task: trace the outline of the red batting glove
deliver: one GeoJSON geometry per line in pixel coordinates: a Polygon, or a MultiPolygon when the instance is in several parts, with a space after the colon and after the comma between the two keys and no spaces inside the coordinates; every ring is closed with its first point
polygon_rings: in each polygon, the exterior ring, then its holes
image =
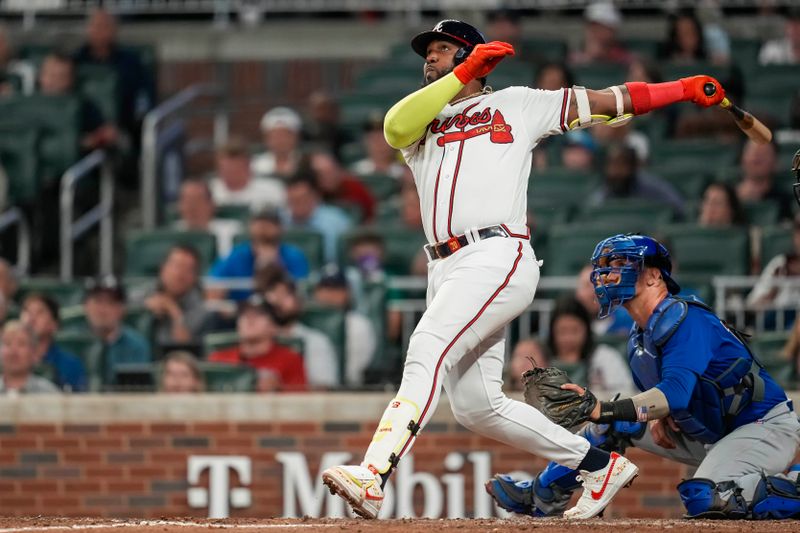
{"type": "Polygon", "coordinates": [[[725,91],[719,81],[712,77],[704,75],[698,75],[690,77],[682,78],[680,80],[684,90],[684,100],[690,101],[701,107],[710,107],[719,104],[725,96],[725,91]],[[714,84],[716,90],[713,95],[709,96],[705,93],[705,85],[708,83],[714,84]]]}
{"type": "Polygon", "coordinates": [[[475,79],[486,77],[505,56],[513,56],[515,52],[511,44],[503,42],[495,41],[485,44],[480,44],[476,45],[470,55],[460,65],[456,66],[453,71],[457,78],[465,85],[475,79]]]}

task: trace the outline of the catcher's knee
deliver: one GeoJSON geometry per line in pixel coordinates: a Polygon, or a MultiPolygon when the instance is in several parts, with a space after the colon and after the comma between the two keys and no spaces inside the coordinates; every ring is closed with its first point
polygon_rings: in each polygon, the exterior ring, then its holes
{"type": "Polygon", "coordinates": [[[741,519],[746,517],[748,512],[748,506],[741,493],[742,489],[737,486],[735,482],[729,481],[718,483],[706,478],[694,478],[682,481],[677,487],[682,501],[687,511],[686,518],[721,519],[741,519]]]}
{"type": "Polygon", "coordinates": [[[773,519],[800,518],[800,488],[797,483],[786,479],[774,476],[762,476],[761,480],[756,487],[751,505],[752,517],[756,519],[773,519]]]}

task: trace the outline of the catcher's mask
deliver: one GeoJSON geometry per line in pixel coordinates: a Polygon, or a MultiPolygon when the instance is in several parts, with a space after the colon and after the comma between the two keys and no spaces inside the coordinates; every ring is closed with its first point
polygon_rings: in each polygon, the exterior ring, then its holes
{"type": "Polygon", "coordinates": [[[799,206],[800,204],[800,149],[794,155],[792,163],[792,172],[794,175],[795,182],[793,186],[794,195],[799,206]]]}
{"type": "Polygon", "coordinates": [[[432,30],[420,33],[412,39],[411,44],[414,51],[423,58],[427,58],[427,48],[430,43],[435,40],[444,40],[452,42],[460,47],[454,58],[454,66],[464,61],[472,51],[475,45],[480,44],[485,44],[486,40],[483,34],[473,26],[462,21],[450,19],[446,19],[437,23],[432,30]]]}
{"type": "Polygon", "coordinates": [[[591,259],[593,268],[591,278],[600,307],[599,318],[608,317],[617,307],[635,296],[635,286],[639,275],[645,266],[655,267],[659,269],[670,293],[675,294],[680,293],[680,287],[671,277],[672,264],[668,250],[656,240],[648,236],[629,234],[618,234],[603,240],[596,246],[591,259]]]}

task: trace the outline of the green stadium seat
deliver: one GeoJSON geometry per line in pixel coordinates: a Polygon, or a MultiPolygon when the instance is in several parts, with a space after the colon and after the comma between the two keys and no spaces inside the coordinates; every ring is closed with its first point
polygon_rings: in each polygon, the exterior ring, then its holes
{"type": "Polygon", "coordinates": [[[760,260],[762,269],[774,256],[793,251],[793,241],[792,237],[793,231],[791,227],[777,226],[769,226],[762,228],[761,243],[761,251],[760,260]]]}
{"type": "Polygon", "coordinates": [[[567,53],[567,43],[562,40],[547,38],[548,39],[526,38],[520,44],[520,56],[535,63],[552,62],[561,62],[565,60],[567,53]]]}
{"type": "Polygon", "coordinates": [[[409,93],[419,88],[422,79],[424,62],[421,57],[417,64],[405,64],[389,63],[366,70],[356,79],[355,89],[359,91],[374,92],[378,91],[385,92],[405,92],[409,93]]]}
{"type": "Polygon", "coordinates": [[[37,130],[40,135],[38,149],[40,178],[44,184],[58,179],[68,167],[75,163],[79,158],[80,108],[79,98],[72,96],[51,96],[35,94],[28,96],[12,96],[0,100],[0,127],[5,124],[13,126],[23,123],[37,130]]]}
{"type": "Polygon", "coordinates": [[[797,65],[775,65],[762,65],[757,68],[752,76],[747,77],[747,90],[748,100],[750,94],[794,95],[798,88],[798,69],[797,65]]]}
{"type": "Polygon", "coordinates": [[[333,345],[339,359],[339,382],[343,382],[346,368],[346,336],[345,323],[346,313],[342,309],[321,306],[313,304],[307,304],[300,320],[305,324],[324,333],[330,340],[333,345]]]}
{"type": "Polygon", "coordinates": [[[617,228],[617,233],[635,233],[652,234],[659,226],[667,224],[673,221],[673,211],[671,207],[662,203],[634,200],[622,200],[620,201],[608,201],[599,206],[586,207],[578,215],[576,221],[586,223],[598,223],[605,226],[611,226],[617,228]]]}
{"type": "Polygon", "coordinates": [[[664,163],[652,166],[647,169],[649,173],[666,181],[672,185],[684,198],[688,200],[696,198],[700,198],[706,186],[714,178],[702,167],[698,167],[696,163],[692,161],[677,161],[671,164],[669,163],[664,163]]]}
{"type": "Polygon", "coordinates": [[[38,153],[39,133],[37,129],[18,124],[16,128],[10,125],[0,127],[0,161],[8,179],[8,196],[11,204],[31,204],[37,197],[40,185],[38,153]]]}
{"type": "Polygon", "coordinates": [[[584,86],[588,89],[600,90],[614,85],[618,85],[625,82],[626,78],[627,70],[625,66],[614,63],[593,63],[591,64],[577,66],[573,68],[573,73],[578,84],[584,86]]]}
{"type": "Polygon", "coordinates": [[[125,238],[126,262],[126,276],[156,276],[162,263],[171,247],[179,244],[192,246],[199,254],[202,261],[201,270],[205,271],[215,258],[216,254],[216,240],[213,234],[200,231],[185,231],[169,229],[160,229],[151,231],[137,231],[129,233],[125,238]]]}
{"type": "Polygon", "coordinates": [[[764,123],[774,128],[787,126],[791,115],[792,102],[794,97],[792,93],[780,92],[759,89],[747,94],[744,106],[747,110],[756,116],[764,123]]]}
{"type": "Polygon", "coordinates": [[[602,240],[617,233],[617,228],[594,223],[573,223],[569,224],[556,224],[551,228],[544,254],[537,254],[538,258],[543,260],[543,270],[546,275],[557,276],[570,276],[577,275],[584,266],[588,265],[595,247],[602,240]]]}
{"type": "Polygon", "coordinates": [[[255,390],[256,378],[256,371],[249,367],[223,363],[201,362],[199,365],[205,379],[207,392],[251,392],[255,390]]]}
{"type": "Polygon", "coordinates": [[[236,331],[222,331],[220,332],[214,332],[203,335],[202,342],[205,357],[209,357],[213,353],[217,351],[227,349],[236,346],[238,343],[238,335],[236,331]]]}
{"type": "Polygon", "coordinates": [[[679,64],[670,63],[662,66],[662,72],[664,80],[673,80],[685,77],[704,74],[715,78],[721,82],[724,86],[734,73],[730,67],[724,66],[720,66],[707,63],[679,64]]]}
{"type": "Polygon", "coordinates": [[[422,253],[422,247],[428,242],[422,230],[413,230],[403,227],[387,226],[380,228],[379,234],[384,238],[386,255],[385,260],[385,265],[388,272],[398,275],[409,275],[411,271],[411,267],[414,260],[418,254],[422,253]]]}
{"type": "Polygon", "coordinates": [[[750,73],[758,68],[758,57],[762,44],[761,40],[748,38],[737,38],[731,38],[731,55],[735,60],[737,65],[746,72],[750,73]]]}
{"type": "Polygon", "coordinates": [[[529,199],[528,210],[532,219],[532,243],[538,249],[544,249],[550,230],[554,225],[567,223],[573,210],[572,206],[559,203],[546,199],[536,197],[529,199]]]}
{"type": "Polygon", "coordinates": [[[288,228],[283,231],[282,241],[297,247],[303,252],[308,261],[310,270],[318,270],[324,263],[324,252],[323,237],[319,232],[312,230],[288,228]]]}
{"type": "Polygon", "coordinates": [[[21,280],[17,296],[18,301],[21,303],[24,299],[26,295],[34,292],[46,294],[51,297],[61,306],[68,306],[81,304],[83,296],[83,285],[79,282],[65,282],[58,279],[50,278],[25,278],[21,280]]]}
{"type": "Polygon", "coordinates": [[[88,100],[95,104],[102,114],[104,120],[113,123],[117,123],[120,105],[117,71],[112,67],[100,65],[79,65],[77,71],[77,83],[78,91],[88,100]]]}
{"type": "Polygon", "coordinates": [[[685,274],[697,275],[700,279],[709,279],[715,275],[746,275],[749,269],[749,245],[747,232],[741,229],[727,228],[710,228],[689,224],[682,224],[662,227],[660,232],[672,254],[679,273],[679,278],[685,274]]]}
{"type": "Polygon", "coordinates": [[[777,380],[779,384],[785,387],[794,386],[795,374],[793,367],[792,361],[785,359],[782,354],[783,348],[790,336],[790,332],[786,331],[772,331],[758,333],[748,340],[751,349],[755,354],[773,378],[777,380]]]}
{"type": "MultiPolygon", "coordinates": [[[[85,334],[89,332],[89,326],[83,305],[72,305],[67,307],[62,307],[60,311],[60,331],[78,334],[85,334]]],[[[154,322],[152,314],[146,308],[133,306],[126,309],[126,313],[123,319],[124,324],[135,330],[147,339],[153,339],[153,334],[154,322]]]]}
{"type": "Polygon", "coordinates": [[[400,193],[400,181],[393,177],[381,174],[371,174],[367,175],[358,176],[358,178],[370,191],[377,201],[381,202],[389,199],[400,193]]]}
{"type": "Polygon", "coordinates": [[[626,49],[640,57],[652,59],[656,58],[659,54],[661,46],[661,40],[649,38],[628,38],[622,40],[622,44],[626,49]]]}
{"type": "Polygon", "coordinates": [[[591,191],[600,184],[600,179],[596,174],[557,167],[541,171],[533,171],[529,179],[528,188],[528,196],[529,202],[535,202],[547,200],[564,205],[576,205],[584,201],[591,191]]]}
{"type": "Polygon", "coordinates": [[[488,77],[487,84],[497,91],[511,86],[532,86],[534,81],[534,70],[529,63],[524,61],[506,58],[498,64],[488,77]]]}
{"type": "Polygon", "coordinates": [[[732,165],[738,156],[738,145],[729,143],[723,143],[711,140],[692,139],[690,140],[675,140],[663,141],[652,146],[651,160],[654,166],[665,166],[672,165],[684,168],[693,168],[699,171],[703,170],[710,171],[722,165],[732,165]]]}
{"type": "Polygon", "coordinates": [[[763,201],[745,203],[743,206],[745,210],[749,224],[759,226],[769,226],[777,223],[780,215],[780,207],[774,200],[765,200],[763,201]]]}
{"type": "Polygon", "coordinates": [[[342,126],[351,132],[360,135],[362,131],[365,121],[374,113],[384,113],[393,105],[409,92],[398,91],[396,87],[393,91],[370,92],[360,91],[348,94],[340,99],[340,114],[342,126]]]}
{"type": "Polygon", "coordinates": [[[232,204],[230,205],[225,205],[217,206],[215,212],[215,217],[217,218],[237,220],[246,223],[249,219],[252,211],[248,205],[240,205],[232,204]]]}

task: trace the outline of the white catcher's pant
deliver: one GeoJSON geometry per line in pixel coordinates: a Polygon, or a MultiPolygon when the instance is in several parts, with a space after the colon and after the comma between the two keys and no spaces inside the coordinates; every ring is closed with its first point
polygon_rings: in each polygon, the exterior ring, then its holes
{"type": "Polygon", "coordinates": [[[408,429],[409,420],[414,420],[422,429],[437,407],[442,387],[447,391],[453,413],[459,423],[471,430],[571,468],[576,468],[589,449],[589,443],[584,439],[551,422],[535,408],[507,397],[501,390],[505,347],[504,327],[532,303],[539,278],[539,267],[529,242],[523,239],[496,237],[468,245],[447,258],[430,262],[428,268],[427,309],[411,337],[400,389],[387,409],[362,464],[373,466],[382,473],[389,470],[391,453],[398,459],[409,452],[415,436],[408,429]]]}

